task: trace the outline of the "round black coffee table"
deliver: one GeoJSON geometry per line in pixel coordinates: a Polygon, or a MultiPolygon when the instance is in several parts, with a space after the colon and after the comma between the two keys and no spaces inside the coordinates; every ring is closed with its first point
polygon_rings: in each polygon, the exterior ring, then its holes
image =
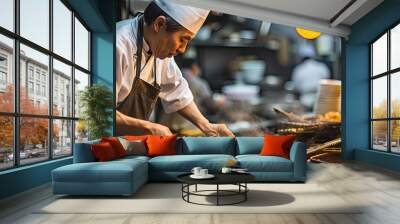
{"type": "Polygon", "coordinates": [[[211,179],[194,179],[190,177],[191,173],[187,174],[178,175],[177,180],[182,183],[182,199],[189,203],[203,205],[217,205],[217,206],[238,204],[247,201],[247,193],[249,190],[246,184],[255,180],[255,178],[253,175],[246,173],[231,173],[225,174],[219,173],[213,174],[215,177],[211,179]],[[216,204],[207,204],[197,203],[190,200],[190,196],[216,197],[216,204]],[[234,196],[241,196],[239,200],[229,203],[220,203],[221,197],[231,197],[234,196]],[[198,190],[196,185],[216,185],[216,190],[198,190]],[[234,185],[238,186],[237,190],[228,190],[220,189],[220,185],[234,185]],[[190,191],[190,186],[195,185],[195,191],[190,191]],[[215,194],[205,194],[210,192],[215,192],[215,194]]]}

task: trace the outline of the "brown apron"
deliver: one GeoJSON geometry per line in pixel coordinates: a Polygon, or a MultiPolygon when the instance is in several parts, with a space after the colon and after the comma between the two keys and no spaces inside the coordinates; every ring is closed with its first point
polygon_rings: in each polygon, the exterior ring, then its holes
{"type": "MultiPolygon", "coordinates": [[[[154,86],[140,79],[141,67],[142,52],[143,44],[143,15],[140,15],[139,17],[137,37],[136,40],[137,49],[136,70],[136,74],[132,86],[131,90],[129,94],[122,102],[118,103],[117,108],[118,111],[130,117],[145,120],[149,119],[150,115],[153,110],[157,100],[160,92],[160,88],[156,81],[156,58],[154,57],[153,73],[154,79],[154,86]]],[[[116,133],[118,136],[125,135],[135,135],[148,134],[145,129],[131,127],[131,126],[119,124],[117,122],[116,129],[116,133]]]]}

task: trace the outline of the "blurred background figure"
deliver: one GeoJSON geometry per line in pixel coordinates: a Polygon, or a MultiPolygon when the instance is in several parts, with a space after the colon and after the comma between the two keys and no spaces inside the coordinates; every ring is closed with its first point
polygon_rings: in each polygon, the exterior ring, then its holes
{"type": "Polygon", "coordinates": [[[198,105],[201,112],[208,115],[215,114],[220,108],[224,106],[225,102],[225,97],[219,94],[214,95],[211,89],[209,84],[206,80],[201,77],[201,69],[198,63],[195,59],[189,58],[184,58],[182,65],[182,71],[183,75],[186,79],[193,94],[195,103],[198,105]]]}
{"type": "Polygon", "coordinates": [[[316,54],[312,45],[299,45],[299,54],[302,58],[301,62],[294,67],[292,74],[292,79],[294,88],[299,94],[300,101],[303,106],[309,111],[313,108],[316,98],[319,83],[321,79],[327,79],[331,77],[330,71],[327,65],[321,62],[316,59],[316,54]]]}

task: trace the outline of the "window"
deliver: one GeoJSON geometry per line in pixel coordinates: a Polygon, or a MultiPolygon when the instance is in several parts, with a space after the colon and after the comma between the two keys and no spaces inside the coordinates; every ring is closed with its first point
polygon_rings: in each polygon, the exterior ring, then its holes
{"type": "Polygon", "coordinates": [[[31,81],[29,81],[28,84],[28,90],[29,94],[33,94],[34,92],[34,83],[31,81]]]}
{"type": "MultiPolygon", "coordinates": [[[[10,68],[13,66],[8,66],[3,59],[2,67],[0,65],[0,73],[5,74],[8,80],[6,84],[0,87],[0,113],[5,112],[12,113],[14,110],[14,71],[10,68]]],[[[14,57],[14,44],[13,39],[9,38],[4,35],[0,34],[0,45],[2,46],[0,49],[0,53],[1,58],[12,58],[14,57]]],[[[0,6],[0,14],[3,12],[1,6],[5,2],[1,1],[0,6]]],[[[0,21],[3,15],[0,15],[0,21]]],[[[0,146],[1,149],[1,143],[0,146]]],[[[0,162],[1,165],[1,159],[0,162]]]]}
{"type": "Polygon", "coordinates": [[[47,49],[49,48],[49,13],[44,13],[49,11],[49,0],[34,0],[36,1],[28,0],[20,0],[20,34],[25,38],[30,40],[35,43],[47,49]]]}
{"type": "MultiPolygon", "coordinates": [[[[53,105],[58,105],[58,90],[56,89],[54,90],[53,99],[53,105]]],[[[53,112],[54,114],[54,109],[53,112]]]]}
{"type": "Polygon", "coordinates": [[[15,168],[20,166],[72,155],[75,136],[79,136],[79,140],[87,139],[86,125],[75,126],[79,123],[79,113],[74,113],[74,106],[79,99],[77,95],[80,90],[74,88],[89,85],[91,73],[90,68],[90,32],[82,21],[78,17],[66,1],[58,0],[0,0],[0,26],[5,29],[0,29],[0,83],[6,82],[7,88],[2,90],[0,84],[0,170],[15,168]],[[19,87],[15,88],[14,78],[17,78],[19,87]],[[13,59],[19,57],[19,62],[13,59]],[[14,25],[14,21],[20,22],[14,25]],[[19,93],[15,94],[16,89],[19,93]]]}
{"type": "Polygon", "coordinates": [[[36,95],[39,96],[40,94],[40,84],[36,84],[36,95]]]}
{"type": "Polygon", "coordinates": [[[84,90],[89,84],[89,75],[83,72],[76,70],[75,73],[75,112],[75,116],[78,117],[80,116],[81,110],[80,106],[79,105],[80,101],[79,96],[80,96],[80,92],[84,90]]]}
{"type": "Polygon", "coordinates": [[[2,54],[0,54],[0,67],[3,68],[7,68],[7,56],[2,54]]]}
{"type": "MultiPolygon", "coordinates": [[[[55,94],[53,96],[53,104],[59,104],[59,100],[58,102],[59,96],[62,103],[64,103],[64,97],[67,96],[67,100],[71,102],[68,102],[68,104],[72,104],[72,89],[65,89],[65,84],[67,83],[72,84],[72,70],[71,66],[69,66],[55,59],[53,60],[54,68],[54,76],[53,90],[55,94]]],[[[64,116],[72,117],[72,107],[71,109],[70,107],[66,109],[64,116]]],[[[53,114],[61,113],[60,112],[58,108],[57,110],[53,110],[53,114]]]]}
{"type": "Polygon", "coordinates": [[[38,68],[36,71],[36,80],[39,81],[40,81],[40,71],[38,68]]]}
{"type": "Polygon", "coordinates": [[[46,86],[42,85],[42,96],[46,97],[46,86]]]}
{"type": "Polygon", "coordinates": [[[14,31],[14,24],[13,20],[14,14],[14,0],[1,0],[0,3],[0,26],[11,31],[14,31]]]}
{"type": "Polygon", "coordinates": [[[0,93],[3,93],[7,91],[7,76],[6,72],[5,72],[1,70],[0,71],[0,93]]]}
{"type": "Polygon", "coordinates": [[[1,87],[0,91],[6,91],[7,79],[7,56],[3,54],[0,54],[0,89],[1,87]]]}
{"type": "Polygon", "coordinates": [[[62,120],[56,119],[58,120],[53,120],[53,142],[54,148],[53,153],[53,157],[59,157],[72,154],[71,153],[72,137],[72,124],[71,120],[62,120]]]}
{"type": "Polygon", "coordinates": [[[14,140],[13,142],[14,136],[14,124],[13,119],[15,119],[11,116],[4,116],[0,114],[0,120],[1,126],[0,135],[2,135],[2,138],[0,142],[0,169],[5,169],[10,168],[14,166],[14,140]]]}
{"type": "Polygon", "coordinates": [[[75,17],[75,41],[76,39],[75,48],[75,58],[76,64],[77,64],[84,68],[88,70],[89,68],[89,33],[79,20],[75,17]]]}
{"type": "Polygon", "coordinates": [[[32,66],[29,66],[29,71],[28,72],[30,81],[31,80],[35,79],[34,78],[34,70],[32,66]]]}
{"type": "Polygon", "coordinates": [[[5,72],[1,71],[0,72],[0,84],[2,85],[6,85],[7,83],[7,74],[5,72]]]}
{"type": "Polygon", "coordinates": [[[71,55],[72,41],[72,25],[71,21],[72,17],[72,12],[59,0],[53,0],[53,7],[54,7],[53,11],[54,19],[53,17],[54,28],[53,32],[54,38],[54,52],[59,55],[69,60],[72,60],[71,55]]]}
{"type": "Polygon", "coordinates": [[[371,149],[395,153],[400,153],[400,92],[398,86],[400,86],[400,24],[388,30],[370,45],[371,61],[371,76],[370,74],[371,89],[371,149]]]}
{"type": "MultiPolygon", "coordinates": [[[[22,117],[20,120],[20,142],[19,148],[20,164],[22,165],[45,160],[49,158],[48,138],[47,134],[48,126],[48,120],[43,118],[22,117]],[[32,133],[35,133],[35,139],[32,138],[32,133]]],[[[41,104],[38,100],[35,104],[41,104]]]]}

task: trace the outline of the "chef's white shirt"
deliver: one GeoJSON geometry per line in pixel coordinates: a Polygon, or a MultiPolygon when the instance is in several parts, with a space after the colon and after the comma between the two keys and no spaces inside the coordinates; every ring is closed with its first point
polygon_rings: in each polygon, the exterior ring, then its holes
{"type": "Polygon", "coordinates": [[[323,79],[328,79],[330,76],[330,72],[328,67],[324,63],[317,61],[313,59],[308,59],[303,62],[295,67],[292,74],[292,80],[295,87],[298,91],[302,94],[313,92],[316,92],[318,88],[320,80],[323,79]]]}
{"type": "MultiPolygon", "coordinates": [[[[138,19],[136,16],[135,18],[117,22],[116,34],[116,100],[117,104],[125,99],[130,93],[136,72],[136,68],[137,48],[136,43],[138,19]]],[[[157,58],[156,61],[157,82],[161,89],[159,95],[165,112],[170,113],[183,109],[185,107],[193,101],[193,96],[187,82],[183,77],[181,71],[175,62],[173,57],[161,60],[157,58]]],[[[145,81],[153,85],[154,81],[153,72],[154,56],[148,54],[149,50],[149,46],[143,38],[143,46],[140,78],[145,81]]]]}

